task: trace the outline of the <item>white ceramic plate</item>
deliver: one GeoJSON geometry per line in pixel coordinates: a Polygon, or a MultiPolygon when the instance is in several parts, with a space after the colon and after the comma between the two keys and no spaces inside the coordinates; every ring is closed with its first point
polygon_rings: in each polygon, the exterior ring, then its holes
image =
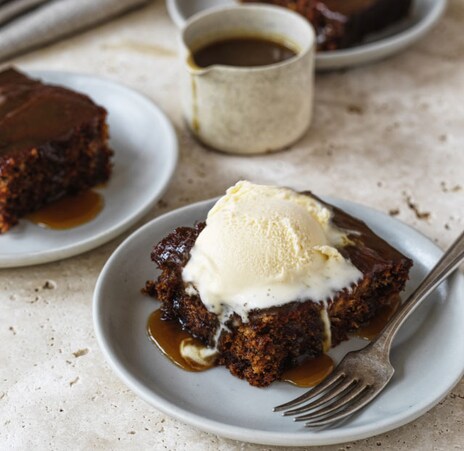
{"type": "Polygon", "coordinates": [[[145,97],[128,88],[113,82],[89,76],[62,72],[32,72],[31,75],[48,82],[65,86],[88,95],[96,102],[107,109],[111,139],[110,146],[115,151],[113,174],[107,186],[100,191],[104,198],[105,206],[101,213],[93,220],[81,226],[66,230],[55,230],[45,229],[25,220],[0,237],[0,268],[23,266],[49,262],[79,254],[94,248],[110,240],[127,229],[143,216],[163,193],[167,186],[176,167],[178,150],[176,134],[169,120],[158,107],[145,97]]]}
{"type": "MultiPolygon", "coordinates": [[[[370,36],[366,40],[363,44],[347,49],[329,52],[319,52],[316,57],[316,66],[318,70],[343,68],[375,61],[399,52],[423,37],[435,24],[441,18],[446,6],[446,0],[415,0],[411,16],[402,22],[370,36]]],[[[192,15],[209,8],[238,4],[239,0],[167,0],[167,5],[170,16],[180,29],[192,15]]]]}
{"type": "MultiPolygon", "coordinates": [[[[336,428],[313,432],[304,429],[301,424],[272,412],[272,408],[301,394],[304,390],[279,381],[264,389],[255,388],[232,376],[222,367],[199,373],[185,372],[174,365],[150,342],[146,332],[146,323],[151,312],[158,308],[157,302],[140,294],[140,289],[155,273],[150,258],[152,246],[177,226],[192,225],[195,221],[204,219],[215,200],[211,200],[185,207],[162,216],[147,224],[132,235],[116,250],[103,269],[95,289],[93,310],[96,335],[104,355],[118,376],[136,393],[153,406],[178,419],[206,431],[234,439],[264,444],[302,446],[340,443],[375,435],[400,426],[418,417],[438,402],[461,379],[464,369],[464,329],[462,325],[464,317],[464,277],[459,274],[435,291],[418,309],[404,326],[397,337],[391,356],[396,372],[387,389],[369,406],[355,417],[336,428]]],[[[392,218],[371,209],[346,201],[326,199],[363,220],[380,235],[415,261],[407,291],[411,290],[438,259],[442,253],[433,243],[413,229],[392,218]]],[[[330,353],[337,361],[349,350],[364,346],[365,342],[353,339],[336,348],[330,353]]]]}

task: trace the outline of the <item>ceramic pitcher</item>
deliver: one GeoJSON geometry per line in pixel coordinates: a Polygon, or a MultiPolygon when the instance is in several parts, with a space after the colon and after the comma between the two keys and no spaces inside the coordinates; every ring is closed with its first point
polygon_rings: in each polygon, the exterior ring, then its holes
{"type": "Polygon", "coordinates": [[[303,135],[311,124],[314,84],[315,35],[312,27],[304,18],[287,9],[266,5],[247,5],[208,10],[193,17],[186,24],[181,34],[182,92],[183,111],[187,124],[200,141],[220,151],[238,154],[254,154],[276,151],[289,146],[303,135]],[[296,52],[295,56],[279,63],[255,67],[240,67],[217,65],[201,68],[195,65],[192,55],[196,50],[215,41],[235,37],[257,37],[282,43],[296,52]]]}

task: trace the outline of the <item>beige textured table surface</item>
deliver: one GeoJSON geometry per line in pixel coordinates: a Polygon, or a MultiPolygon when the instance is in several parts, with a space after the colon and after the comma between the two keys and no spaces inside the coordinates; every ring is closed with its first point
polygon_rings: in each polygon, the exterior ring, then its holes
{"type": "MultiPolygon", "coordinates": [[[[257,182],[282,184],[346,198],[387,212],[396,210],[399,218],[422,232],[446,248],[464,227],[464,0],[452,0],[444,19],[430,35],[408,51],[383,62],[351,70],[318,75],[314,123],[307,135],[289,151],[271,156],[248,158],[227,156],[205,150],[189,136],[181,118],[177,87],[176,30],[166,14],[164,2],[158,0],[150,6],[86,33],[12,61],[25,69],[54,69],[98,74],[128,85],[145,94],[162,107],[176,126],[180,145],[180,164],[166,195],[138,226],[164,212],[192,202],[218,195],[237,180],[247,178],[257,182]],[[428,219],[420,219],[420,213],[430,212],[428,219]]],[[[79,257],[47,265],[0,271],[0,449],[77,449],[262,450],[271,448],[236,442],[198,431],[164,415],[135,396],[111,371],[98,348],[92,326],[91,307],[94,284],[103,265],[124,236],[79,257]]],[[[418,420],[399,429],[367,440],[324,448],[328,450],[408,449],[435,450],[460,449],[464,447],[464,385],[462,381],[442,402],[418,420]]]]}

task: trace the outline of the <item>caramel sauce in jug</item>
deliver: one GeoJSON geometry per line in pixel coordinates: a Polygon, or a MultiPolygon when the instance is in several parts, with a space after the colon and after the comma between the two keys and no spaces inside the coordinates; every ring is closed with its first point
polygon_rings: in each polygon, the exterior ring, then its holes
{"type": "Polygon", "coordinates": [[[297,52],[281,42],[263,37],[233,37],[215,41],[200,48],[193,53],[193,60],[196,65],[201,68],[205,68],[214,65],[221,65],[239,67],[247,67],[264,66],[282,62],[296,56],[297,52]]]}

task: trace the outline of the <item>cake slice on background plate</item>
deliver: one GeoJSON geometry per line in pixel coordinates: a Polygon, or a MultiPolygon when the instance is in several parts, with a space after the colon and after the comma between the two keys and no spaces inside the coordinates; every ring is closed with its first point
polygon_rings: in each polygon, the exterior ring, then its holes
{"type": "Polygon", "coordinates": [[[97,105],[87,96],[63,87],[45,84],[14,69],[10,68],[0,72],[0,233],[7,232],[23,216],[67,195],[73,195],[107,181],[111,173],[111,160],[112,152],[108,145],[107,113],[105,109],[97,105]]]}
{"type": "Polygon", "coordinates": [[[407,17],[411,8],[412,0],[241,0],[245,3],[255,2],[266,3],[286,7],[299,13],[308,19],[315,28],[317,39],[317,49],[326,51],[347,48],[359,43],[368,35],[379,31],[407,17]]]}

